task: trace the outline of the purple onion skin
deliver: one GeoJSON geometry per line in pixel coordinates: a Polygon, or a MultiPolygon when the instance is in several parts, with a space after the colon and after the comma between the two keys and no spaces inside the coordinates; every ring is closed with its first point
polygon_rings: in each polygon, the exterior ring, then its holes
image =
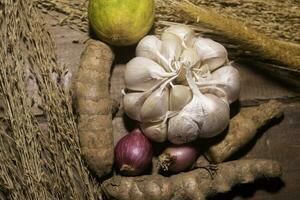
{"type": "Polygon", "coordinates": [[[169,154],[174,160],[172,161],[168,167],[168,172],[175,173],[181,172],[190,169],[196,160],[198,156],[198,149],[195,145],[189,144],[184,144],[182,145],[173,145],[165,149],[163,153],[169,154]]]}
{"type": "Polygon", "coordinates": [[[153,153],[152,145],[148,139],[139,129],[135,129],[130,133],[126,135],[121,139],[120,139],[115,148],[115,163],[117,168],[122,175],[131,176],[141,175],[150,165],[152,161],[153,153]]]}

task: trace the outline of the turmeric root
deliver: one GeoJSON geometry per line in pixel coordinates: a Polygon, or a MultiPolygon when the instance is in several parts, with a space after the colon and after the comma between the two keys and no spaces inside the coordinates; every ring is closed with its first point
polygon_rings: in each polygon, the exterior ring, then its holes
{"type": "Polygon", "coordinates": [[[89,168],[93,171],[100,177],[108,174],[111,172],[114,158],[113,147],[112,118],[112,102],[109,93],[109,83],[110,71],[114,55],[110,48],[105,44],[99,41],[89,40],[85,49],[82,55],[77,79],[75,85],[75,89],[77,101],[77,106],[79,117],[78,121],[79,137],[83,156],[89,168]]]}
{"type": "Polygon", "coordinates": [[[265,125],[271,120],[278,117],[282,116],[283,112],[283,107],[281,103],[274,100],[272,100],[267,103],[265,103],[257,107],[253,108],[248,108],[242,109],[240,113],[230,120],[228,132],[224,139],[218,143],[210,146],[208,152],[206,152],[205,157],[212,163],[218,163],[222,162],[242,147],[247,143],[254,137],[257,132],[257,130],[265,125]]]}
{"type": "Polygon", "coordinates": [[[184,199],[189,200],[203,200],[207,197],[220,193],[227,192],[236,184],[253,182],[255,179],[269,177],[277,177],[281,176],[282,172],[281,166],[276,161],[266,160],[255,159],[251,160],[241,160],[224,163],[218,165],[218,169],[213,179],[211,177],[208,171],[201,168],[193,170],[189,172],[177,174],[170,177],[166,177],[159,175],[150,175],[135,177],[127,177],[115,176],[102,183],[102,190],[108,199],[129,200],[133,199],[138,200],[150,199],[155,200],[180,200],[184,199]]]}

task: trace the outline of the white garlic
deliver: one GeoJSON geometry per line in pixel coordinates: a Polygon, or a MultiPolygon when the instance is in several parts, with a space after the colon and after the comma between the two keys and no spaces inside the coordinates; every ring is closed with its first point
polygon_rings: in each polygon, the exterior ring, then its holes
{"type": "Polygon", "coordinates": [[[193,48],[188,48],[184,50],[181,55],[179,59],[181,61],[183,65],[188,66],[192,66],[198,68],[201,63],[201,60],[198,54],[197,55],[197,51],[193,48]]]}
{"type": "Polygon", "coordinates": [[[147,35],[149,36],[146,36],[142,39],[141,39],[136,48],[136,56],[139,57],[143,57],[148,58],[158,63],[159,64],[161,64],[161,59],[164,59],[160,53],[162,44],[161,40],[159,40],[156,36],[152,35],[147,35]]]}
{"type": "Polygon", "coordinates": [[[202,115],[203,107],[202,102],[196,97],[194,96],[192,100],[179,112],[179,114],[169,119],[168,134],[168,140],[173,143],[176,144],[180,144],[187,143],[193,141],[198,138],[198,135],[199,127],[201,127],[202,119],[203,113],[202,115]]]}
{"type": "Polygon", "coordinates": [[[147,58],[143,57],[136,57],[127,63],[125,73],[125,83],[127,88],[131,90],[138,91],[145,91],[149,89],[154,85],[160,82],[165,78],[167,77],[174,76],[174,73],[168,73],[164,70],[165,69],[155,62],[147,58]]]}
{"type": "Polygon", "coordinates": [[[191,101],[192,97],[192,93],[189,87],[187,86],[179,85],[175,85],[175,86],[171,88],[170,92],[169,109],[171,111],[178,111],[180,110],[191,101]]]}
{"type": "Polygon", "coordinates": [[[125,95],[124,94],[123,101],[123,105],[125,113],[132,119],[139,121],[140,121],[140,111],[143,104],[146,99],[147,95],[146,97],[145,93],[129,93],[125,95]]]}
{"type": "Polygon", "coordinates": [[[164,119],[167,112],[168,112],[169,96],[169,90],[166,86],[165,88],[161,87],[151,93],[142,106],[140,112],[141,121],[144,122],[155,122],[160,121],[164,119]]]}
{"type": "Polygon", "coordinates": [[[125,113],[130,117],[140,122],[140,126],[145,135],[152,140],[158,142],[163,142],[167,140],[176,144],[180,144],[192,141],[198,138],[205,138],[212,137],[220,133],[228,126],[230,109],[229,104],[238,98],[240,87],[239,74],[237,70],[228,64],[227,51],[222,45],[212,40],[195,36],[194,31],[187,26],[182,25],[168,27],[162,34],[160,39],[155,36],[147,36],[141,40],[137,46],[136,53],[137,57],[133,59],[126,65],[125,76],[125,82],[128,93],[124,95],[123,102],[125,113]]]}
{"type": "Polygon", "coordinates": [[[231,103],[238,99],[240,88],[240,79],[238,70],[233,67],[229,65],[227,65],[214,71],[210,76],[205,79],[202,80],[203,83],[199,83],[198,86],[200,90],[209,88],[212,90],[214,87],[215,92],[222,91],[226,94],[226,98],[229,103],[231,103]]]}
{"type": "Polygon", "coordinates": [[[198,38],[194,40],[193,46],[196,50],[198,54],[201,58],[203,64],[207,64],[208,65],[210,70],[212,71],[220,67],[228,60],[227,56],[227,52],[224,46],[210,39],[206,38],[198,37],[198,38]]]}
{"type": "Polygon", "coordinates": [[[199,133],[198,137],[203,138],[208,138],[213,137],[222,132],[227,127],[230,117],[230,109],[228,103],[223,101],[214,95],[208,94],[204,96],[208,99],[205,100],[205,109],[204,109],[206,113],[204,119],[203,117],[203,122],[201,127],[199,127],[199,133]]]}
{"type": "Polygon", "coordinates": [[[221,68],[220,68],[211,74],[217,81],[217,78],[219,82],[217,85],[218,87],[222,89],[226,92],[229,103],[231,103],[238,99],[240,90],[240,78],[238,70],[233,67],[229,65],[225,66],[224,66],[221,68]]]}
{"type": "Polygon", "coordinates": [[[167,28],[164,32],[169,32],[174,34],[178,36],[182,41],[182,46],[185,48],[189,47],[187,46],[192,46],[193,38],[194,40],[195,35],[194,31],[192,29],[185,25],[175,25],[167,28]]]}
{"type": "Polygon", "coordinates": [[[199,86],[199,89],[204,95],[211,94],[218,97],[219,98],[225,102],[228,102],[228,96],[226,92],[222,89],[214,85],[207,84],[209,85],[205,85],[199,86]]]}
{"type": "Polygon", "coordinates": [[[167,139],[167,123],[164,121],[160,121],[162,122],[150,123],[143,123],[141,124],[141,128],[144,134],[151,140],[157,142],[165,142],[167,139]]]}
{"type": "Polygon", "coordinates": [[[162,55],[165,59],[167,63],[162,63],[162,64],[167,71],[172,71],[172,67],[173,61],[174,61],[178,60],[181,54],[182,50],[182,43],[179,37],[174,34],[164,32],[162,35],[162,42],[161,53],[162,55]]]}
{"type": "Polygon", "coordinates": [[[216,135],[224,130],[228,124],[229,118],[229,105],[225,102],[218,98],[213,95],[203,95],[198,89],[192,77],[190,69],[187,69],[186,74],[186,78],[191,89],[193,93],[193,97],[192,101],[188,104],[180,111],[178,115],[170,119],[169,123],[168,136],[168,140],[173,143],[177,144],[181,144],[193,141],[198,137],[212,137],[216,135]]]}

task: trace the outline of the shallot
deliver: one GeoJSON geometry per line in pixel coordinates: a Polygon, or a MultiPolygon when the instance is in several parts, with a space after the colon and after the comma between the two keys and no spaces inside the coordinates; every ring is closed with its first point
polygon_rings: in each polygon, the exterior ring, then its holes
{"type": "Polygon", "coordinates": [[[130,133],[123,137],[117,144],[115,148],[115,163],[117,168],[122,175],[134,176],[142,174],[152,162],[152,157],[153,153],[152,146],[149,140],[143,134],[139,129],[135,129],[130,133]]]}

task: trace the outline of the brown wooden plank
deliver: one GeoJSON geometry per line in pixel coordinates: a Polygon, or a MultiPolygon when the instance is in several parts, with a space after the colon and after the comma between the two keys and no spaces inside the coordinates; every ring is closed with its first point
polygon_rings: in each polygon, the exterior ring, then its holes
{"type": "Polygon", "coordinates": [[[280,81],[266,72],[261,70],[250,64],[249,65],[243,64],[245,65],[239,64],[233,64],[239,70],[241,77],[241,88],[240,101],[246,101],[258,99],[265,100],[263,99],[287,98],[299,96],[299,92],[296,91],[300,88],[294,88],[281,80],[280,81]]]}
{"type": "Polygon", "coordinates": [[[57,26],[57,22],[56,19],[48,15],[44,15],[47,27],[52,37],[55,42],[55,46],[56,50],[57,60],[60,65],[61,66],[65,66],[69,69],[73,76],[72,75],[73,79],[76,75],[79,65],[80,57],[82,52],[84,48],[84,42],[88,39],[88,35],[87,34],[77,30],[74,30],[66,26],[57,26]]]}

